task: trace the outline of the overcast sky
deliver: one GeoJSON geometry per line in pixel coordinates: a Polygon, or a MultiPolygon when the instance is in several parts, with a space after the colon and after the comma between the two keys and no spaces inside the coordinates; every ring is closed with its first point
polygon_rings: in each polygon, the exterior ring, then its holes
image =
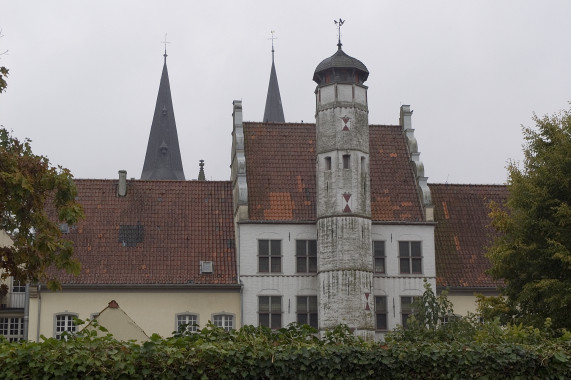
{"type": "Polygon", "coordinates": [[[484,0],[470,1],[200,1],[48,1],[5,1],[0,10],[0,28],[4,37],[0,39],[0,65],[9,67],[8,90],[0,96],[0,123],[20,138],[31,137],[33,152],[48,156],[52,163],[68,167],[77,178],[116,178],[119,169],[126,169],[129,177],[140,178],[163,64],[163,39],[168,32],[168,69],[184,169],[187,180],[198,178],[198,161],[204,158],[207,180],[229,180],[233,99],[242,99],[245,121],[262,121],[271,64],[270,30],[275,30],[275,60],[285,117],[287,122],[315,122],[315,109],[313,71],[319,62],[336,52],[337,30],[332,20],[343,18],[342,39],[344,52],[362,61],[369,69],[369,124],[398,124],[400,104],[410,104],[414,111],[412,123],[430,183],[505,183],[507,160],[522,160],[522,125],[532,126],[531,114],[551,114],[569,107],[571,80],[571,1],[484,0]]]}

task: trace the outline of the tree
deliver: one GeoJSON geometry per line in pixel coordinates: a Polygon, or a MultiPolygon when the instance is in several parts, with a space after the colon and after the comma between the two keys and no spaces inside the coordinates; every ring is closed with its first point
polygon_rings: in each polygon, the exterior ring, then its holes
{"type": "MultiPolygon", "coordinates": [[[[1,93],[6,90],[7,85],[6,78],[8,75],[9,70],[5,67],[4,66],[0,66],[0,93],[1,93]]],[[[3,51],[5,52],[0,53],[0,55],[3,55],[7,53],[7,51],[3,51]]],[[[0,38],[3,37],[1,29],[0,31],[0,38]]]]}
{"type": "Polygon", "coordinates": [[[83,216],[82,208],[76,201],[76,189],[70,171],[60,166],[54,167],[46,157],[32,154],[29,138],[21,142],[0,126],[0,234],[3,230],[12,239],[12,245],[0,247],[0,278],[5,279],[10,276],[22,282],[46,281],[49,288],[56,289],[60,286],[54,275],[48,275],[47,269],[51,267],[64,270],[70,273],[79,273],[80,263],[72,258],[73,248],[72,242],[63,238],[59,227],[59,223],[66,223],[71,226],[78,222],[83,216]]]}
{"type": "Polygon", "coordinates": [[[551,318],[555,328],[571,328],[571,108],[551,116],[538,117],[534,115],[535,128],[523,128],[523,134],[525,139],[523,169],[513,162],[508,165],[508,183],[509,195],[505,207],[492,204],[492,224],[501,234],[494,242],[487,254],[493,265],[489,271],[493,277],[504,280],[505,286],[503,291],[512,315],[522,321],[540,327],[547,316],[551,318]]]}

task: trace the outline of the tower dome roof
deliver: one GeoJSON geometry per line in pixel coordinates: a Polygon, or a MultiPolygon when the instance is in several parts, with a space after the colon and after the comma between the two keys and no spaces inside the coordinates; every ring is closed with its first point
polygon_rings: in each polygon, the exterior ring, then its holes
{"type": "Polygon", "coordinates": [[[341,45],[339,43],[337,52],[331,56],[323,60],[316,68],[314,73],[313,80],[319,84],[322,84],[323,73],[329,70],[341,69],[358,71],[361,82],[364,82],[367,78],[369,73],[365,65],[359,60],[348,55],[341,49],[341,45]]]}

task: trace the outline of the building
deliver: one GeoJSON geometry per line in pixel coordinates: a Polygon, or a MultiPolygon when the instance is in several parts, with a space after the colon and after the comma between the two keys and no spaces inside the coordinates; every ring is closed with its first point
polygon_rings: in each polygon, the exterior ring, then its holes
{"type": "MultiPolygon", "coordinates": [[[[154,333],[169,337],[181,325],[190,325],[191,331],[204,326],[209,321],[229,330],[241,325],[240,300],[240,287],[238,280],[232,211],[232,189],[229,181],[185,181],[181,161],[167,70],[166,55],[141,180],[127,179],[126,171],[120,171],[118,180],[76,180],[78,195],[77,199],[84,209],[85,219],[74,226],[61,225],[61,230],[74,244],[74,254],[83,266],[79,276],[56,273],[62,284],[62,291],[51,292],[41,284],[31,288],[29,304],[30,319],[28,339],[38,341],[41,335],[58,338],[64,331],[77,331],[73,318],[94,319],[112,300],[148,336],[154,333]]],[[[141,340],[139,333],[132,337],[141,340]]],[[[113,316],[121,313],[106,312],[113,316]]],[[[106,326],[112,332],[114,326],[106,326]]],[[[204,175],[202,162],[200,172],[204,175]]]]}
{"type": "Polygon", "coordinates": [[[422,294],[425,280],[439,291],[447,288],[459,314],[474,310],[474,292],[494,294],[499,284],[484,274],[489,265],[483,253],[491,238],[487,208],[490,200],[501,203],[507,196],[506,186],[428,184],[414,134],[411,106],[401,105],[398,125],[380,125],[368,123],[367,66],[345,53],[339,40],[336,52],[318,64],[312,79],[316,82],[316,123],[286,123],[276,73],[273,46],[271,70],[263,122],[243,122],[241,100],[233,103],[231,174],[230,181],[205,181],[204,162],[200,162],[199,180],[185,181],[166,64],[166,53],[141,179],[129,179],[123,170],[116,180],[76,180],[79,200],[87,217],[75,226],[61,225],[61,231],[75,243],[75,254],[83,265],[79,277],[58,273],[64,289],[60,292],[50,292],[41,284],[29,288],[12,283],[11,294],[24,292],[25,307],[0,311],[0,333],[15,338],[59,337],[63,331],[77,331],[72,319],[98,318],[104,308],[106,327],[111,330],[127,324],[135,339],[141,340],[155,332],[166,337],[183,324],[195,329],[209,321],[227,329],[248,325],[262,325],[277,329],[293,322],[309,324],[323,331],[344,322],[364,339],[380,339],[385,332],[406,323],[414,297],[422,294]],[[24,329],[25,315],[29,316],[29,326],[24,329]]]}
{"type": "MultiPolygon", "coordinates": [[[[402,106],[399,125],[369,125],[365,81],[369,73],[364,64],[346,54],[339,43],[337,52],[319,64],[315,71],[317,115],[316,124],[285,123],[269,119],[264,123],[242,122],[242,103],[235,100],[233,114],[232,175],[240,280],[244,287],[242,298],[243,323],[278,328],[293,322],[308,323],[322,330],[344,322],[365,338],[377,336],[406,320],[413,297],[422,294],[424,279],[436,286],[433,209],[411,124],[410,106],[402,106]]],[[[277,83],[273,63],[270,86],[277,83]]]]}

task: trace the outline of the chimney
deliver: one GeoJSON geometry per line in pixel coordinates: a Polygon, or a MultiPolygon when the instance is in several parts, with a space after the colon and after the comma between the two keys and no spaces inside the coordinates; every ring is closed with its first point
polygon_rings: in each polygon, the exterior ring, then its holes
{"type": "Polygon", "coordinates": [[[126,196],[127,192],[127,171],[125,170],[121,170],[117,173],[119,173],[118,195],[119,197],[123,197],[126,196]]]}

